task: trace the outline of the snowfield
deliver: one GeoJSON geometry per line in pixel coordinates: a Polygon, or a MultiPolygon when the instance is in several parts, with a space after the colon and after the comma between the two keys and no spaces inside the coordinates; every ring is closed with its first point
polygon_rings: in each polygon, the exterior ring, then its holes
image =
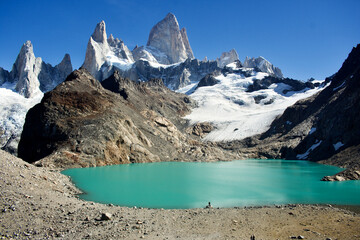
{"type": "Polygon", "coordinates": [[[34,97],[30,98],[26,98],[15,92],[7,88],[2,87],[0,90],[0,130],[4,131],[1,138],[1,146],[2,148],[11,137],[19,137],[21,133],[24,124],[27,111],[35,105],[40,102],[43,96],[43,93],[39,91],[34,97]]]}
{"type": "MultiPolygon", "coordinates": [[[[226,76],[222,75],[215,78],[221,82],[213,86],[201,87],[195,90],[196,84],[180,89],[178,92],[186,93],[198,103],[198,107],[185,117],[192,125],[201,122],[209,122],[213,124],[216,129],[209,133],[203,140],[208,141],[224,141],[239,140],[266,131],[275,117],[283,113],[285,109],[299,100],[310,96],[324,88],[307,89],[297,92],[288,92],[284,95],[283,90],[288,90],[292,88],[288,85],[283,83],[270,85],[269,89],[265,89],[252,92],[246,92],[248,86],[252,84],[255,79],[262,79],[269,74],[266,73],[253,71],[252,76],[246,77],[238,73],[231,73],[226,76]]],[[[228,66],[234,67],[230,63],[228,66]]]]}

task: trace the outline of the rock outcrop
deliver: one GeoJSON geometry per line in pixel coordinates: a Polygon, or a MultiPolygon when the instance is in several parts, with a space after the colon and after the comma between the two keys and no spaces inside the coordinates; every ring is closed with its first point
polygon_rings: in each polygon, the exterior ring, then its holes
{"type": "Polygon", "coordinates": [[[219,67],[222,68],[226,66],[227,64],[232,63],[240,60],[237,53],[235,49],[233,49],[228,52],[223,52],[221,56],[221,57],[216,59],[217,62],[219,67]]]}
{"type": "Polygon", "coordinates": [[[9,81],[10,77],[10,73],[4,69],[0,67],[0,86],[4,83],[9,81]]]}
{"type": "MultiPolygon", "coordinates": [[[[136,162],[171,161],[175,160],[190,161],[206,161],[226,159],[229,155],[212,144],[204,144],[191,138],[186,134],[182,133],[186,126],[186,121],[180,117],[189,112],[192,101],[185,95],[173,92],[164,86],[161,80],[154,80],[139,83],[122,78],[117,71],[109,78],[100,83],[84,69],[71,73],[66,80],[52,91],[45,94],[41,102],[28,112],[17,155],[27,161],[56,168],[83,167],[136,162]]],[[[227,159],[233,159],[233,155],[227,159]]]]}
{"type": "Polygon", "coordinates": [[[287,78],[280,78],[272,76],[268,76],[260,80],[254,80],[253,84],[249,85],[247,89],[247,92],[252,92],[264,89],[268,89],[272,84],[285,84],[289,86],[290,87],[285,89],[278,93],[286,95],[289,92],[297,92],[303,90],[307,88],[309,89],[313,89],[316,87],[315,86],[311,81],[305,82],[298,80],[287,78]]]}
{"type": "Polygon", "coordinates": [[[268,61],[264,58],[260,56],[261,57],[255,58],[250,58],[246,57],[245,61],[243,62],[243,66],[247,68],[258,68],[260,71],[268,73],[273,76],[280,78],[283,78],[283,75],[280,69],[274,66],[268,61]]]}
{"type": "Polygon", "coordinates": [[[178,22],[174,14],[169,13],[164,19],[159,22],[151,29],[148,40],[147,45],[149,47],[155,48],[165,55],[165,57],[159,54],[154,56],[159,63],[166,64],[171,64],[180,62],[184,61],[189,58],[192,59],[194,58],[193,52],[192,52],[185,29],[183,29],[180,31],[178,22]]]}

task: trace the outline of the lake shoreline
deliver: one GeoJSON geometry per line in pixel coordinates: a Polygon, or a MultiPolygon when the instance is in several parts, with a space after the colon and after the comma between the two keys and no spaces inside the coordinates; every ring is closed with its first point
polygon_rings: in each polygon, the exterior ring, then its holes
{"type": "Polygon", "coordinates": [[[350,211],[328,206],[314,205],[297,205],[262,207],[203,209],[172,210],[128,208],[83,201],[75,197],[79,192],[68,178],[58,172],[50,171],[46,168],[36,167],[21,160],[3,151],[0,151],[0,185],[1,189],[0,208],[0,237],[18,239],[137,239],[141,238],[149,239],[250,239],[250,235],[255,235],[257,239],[287,239],[291,236],[303,236],[307,239],[356,239],[360,238],[360,215],[350,211]]]}

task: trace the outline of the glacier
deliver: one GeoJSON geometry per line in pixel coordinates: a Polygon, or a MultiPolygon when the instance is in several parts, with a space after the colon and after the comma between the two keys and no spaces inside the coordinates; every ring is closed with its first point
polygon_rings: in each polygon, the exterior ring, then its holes
{"type": "Polygon", "coordinates": [[[197,101],[198,105],[189,115],[185,117],[192,124],[207,122],[211,123],[216,128],[202,139],[205,141],[225,141],[240,140],[266,131],[269,127],[271,123],[278,115],[282,114],[287,107],[294,104],[298,100],[308,97],[323,89],[322,85],[313,89],[307,88],[300,91],[291,91],[291,86],[283,83],[271,84],[268,89],[262,89],[255,91],[249,92],[248,87],[253,84],[255,80],[261,80],[271,74],[264,72],[258,72],[253,68],[237,68],[235,63],[231,63],[226,66],[233,70],[241,70],[245,72],[251,72],[251,76],[245,76],[240,73],[221,74],[215,78],[220,82],[212,86],[201,87],[194,90],[196,83],[180,89],[177,92],[188,93],[190,97],[197,101]]]}

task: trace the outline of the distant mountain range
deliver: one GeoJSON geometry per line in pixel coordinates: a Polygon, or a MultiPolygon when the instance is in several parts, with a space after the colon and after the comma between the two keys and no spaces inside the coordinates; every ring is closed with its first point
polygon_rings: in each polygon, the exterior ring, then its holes
{"type": "MultiPolygon", "coordinates": [[[[30,162],[42,161],[38,164],[60,168],[75,166],[91,166],[144,161],[201,160],[230,160],[238,158],[259,157],[319,160],[332,159],[342,153],[358,153],[359,131],[356,126],[357,117],[359,112],[358,95],[359,46],[353,50],[338,73],[324,81],[311,80],[304,82],[283,77],[281,70],[262,57],[248,58],[241,62],[236,51],[232,49],[214,60],[198,60],[194,56],[185,28],[181,29],[175,16],[170,13],[151,29],[146,46],[137,46],[130,51],[125,43],[112,35],[108,37],[104,20],[97,24],[87,46],[85,59],[81,68],[73,73],[70,57],[67,53],[62,62],[54,67],[35,57],[30,40],[24,44],[10,73],[0,67],[0,95],[3,100],[0,104],[0,132],[1,148],[17,155],[19,141],[19,156],[30,162]],[[25,123],[25,115],[31,107],[29,113],[25,123]],[[345,116],[352,116],[350,120],[345,116]]],[[[347,165],[342,161],[329,160],[330,163],[351,168],[351,172],[327,179],[356,178],[357,164],[352,157],[348,157],[347,165]]]]}

